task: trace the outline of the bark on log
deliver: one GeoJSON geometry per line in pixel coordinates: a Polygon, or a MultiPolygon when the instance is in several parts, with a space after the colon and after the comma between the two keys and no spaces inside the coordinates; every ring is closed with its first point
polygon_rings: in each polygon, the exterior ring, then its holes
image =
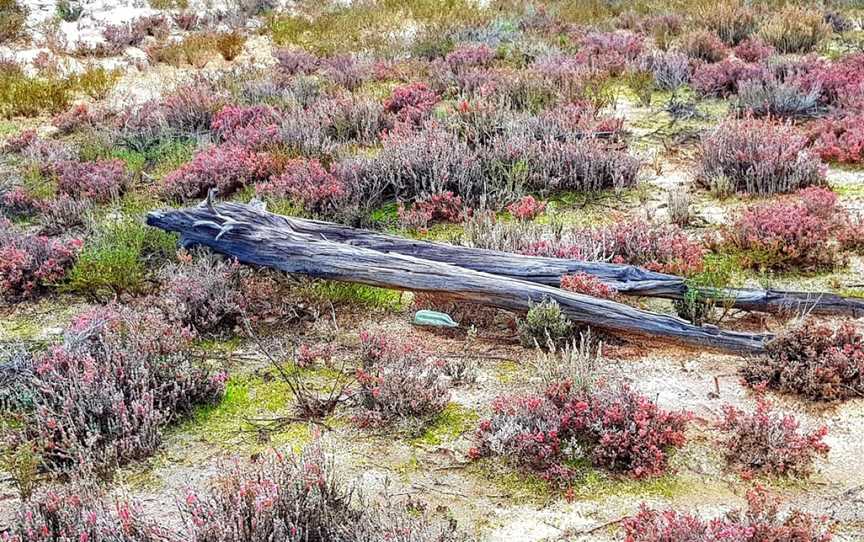
{"type": "Polygon", "coordinates": [[[184,242],[205,246],[236,258],[242,262],[320,278],[414,291],[444,292],[464,300],[511,310],[527,311],[531,304],[547,298],[555,299],[571,320],[617,332],[641,334],[692,345],[739,353],[761,352],[770,335],[722,331],[714,327],[699,327],[679,318],[640,310],[625,304],[566,291],[548,286],[395,253],[386,253],[327,239],[296,230],[285,220],[268,213],[252,212],[242,216],[230,213],[231,206],[221,205],[215,208],[209,204],[187,209],[150,212],[147,218],[147,224],[166,230],[180,233],[184,242]]]}
{"type": "MultiPolygon", "coordinates": [[[[253,205],[226,202],[216,206],[220,213],[240,221],[263,220],[273,228],[287,227],[297,232],[329,240],[388,253],[396,253],[458,266],[478,271],[558,287],[562,275],[582,272],[593,275],[625,295],[677,299],[683,299],[688,288],[682,277],[652,271],[630,265],[538,257],[414,240],[366,230],[361,230],[333,223],[265,213],[264,217],[257,217],[262,211],[253,205]]],[[[749,311],[772,313],[797,313],[810,312],[814,314],[845,315],[855,317],[864,317],[864,299],[846,298],[835,294],[741,288],[729,288],[720,290],[705,290],[702,294],[716,300],[718,304],[749,311]]]]}

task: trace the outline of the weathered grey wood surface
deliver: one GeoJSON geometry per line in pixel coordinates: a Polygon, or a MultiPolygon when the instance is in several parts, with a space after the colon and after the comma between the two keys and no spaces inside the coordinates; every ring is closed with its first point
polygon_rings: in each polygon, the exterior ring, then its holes
{"type": "Polygon", "coordinates": [[[641,334],[692,345],[740,353],[762,351],[769,335],[723,331],[713,327],[700,327],[676,317],[639,310],[628,305],[505,276],[501,276],[398,253],[388,253],[349,244],[295,227],[283,217],[248,209],[240,213],[236,204],[221,204],[216,206],[206,205],[178,210],[155,211],[148,214],[147,223],[158,228],[180,233],[183,242],[206,246],[218,252],[235,257],[242,262],[320,278],[414,291],[443,292],[464,300],[511,310],[526,311],[532,304],[547,298],[555,299],[571,320],[617,332],[641,334]]]}
{"type": "MultiPolygon", "coordinates": [[[[260,218],[261,211],[253,205],[226,202],[218,205],[220,213],[238,220],[260,220],[275,228],[289,227],[296,232],[338,242],[388,253],[396,253],[494,274],[557,287],[562,275],[582,272],[593,275],[625,295],[678,299],[683,299],[688,287],[682,277],[652,271],[630,265],[527,256],[503,252],[421,241],[325,222],[266,213],[260,218]]],[[[783,312],[846,315],[857,317],[864,317],[864,299],[845,298],[836,294],[738,288],[704,291],[719,303],[743,310],[772,313],[783,312]]]]}

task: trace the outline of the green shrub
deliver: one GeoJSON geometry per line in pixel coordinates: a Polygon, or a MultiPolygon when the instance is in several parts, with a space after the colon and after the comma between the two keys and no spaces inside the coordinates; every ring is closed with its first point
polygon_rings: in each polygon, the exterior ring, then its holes
{"type": "Polygon", "coordinates": [[[77,21],[81,16],[83,12],[83,6],[79,5],[72,5],[69,0],[58,0],[56,8],[57,16],[64,21],[69,22],[77,21]]]}
{"type": "Polygon", "coordinates": [[[94,234],[85,244],[78,259],[69,274],[68,290],[97,296],[129,292],[136,293],[144,290],[150,269],[155,267],[157,262],[168,259],[176,250],[176,240],[175,236],[147,226],[139,219],[126,216],[116,217],[110,216],[96,226],[94,234]]]}
{"type": "Polygon", "coordinates": [[[230,61],[237,57],[242,52],[247,37],[236,30],[232,30],[234,31],[218,33],[214,36],[215,46],[225,60],[230,61]]]}
{"type": "Polygon", "coordinates": [[[545,299],[541,303],[531,306],[526,315],[525,319],[518,322],[518,328],[520,340],[524,346],[531,348],[537,346],[545,347],[550,344],[560,344],[572,334],[573,323],[561,312],[559,304],[554,299],[545,299]]]}
{"type": "Polygon", "coordinates": [[[71,79],[48,76],[28,77],[16,65],[0,67],[0,116],[7,118],[23,116],[28,117],[34,117],[45,113],[55,114],[65,110],[69,107],[71,96],[75,81],[71,79]]]}
{"type": "Polygon", "coordinates": [[[779,52],[788,54],[797,53],[807,53],[815,49],[817,45],[831,35],[832,31],[831,26],[825,22],[821,11],[801,6],[794,6],[790,5],[770,16],[760,29],[760,37],[779,52]]]}
{"type": "Polygon", "coordinates": [[[108,94],[122,75],[122,71],[118,69],[110,70],[100,66],[89,66],[84,72],[76,77],[76,88],[96,100],[104,99],[108,94]]]}

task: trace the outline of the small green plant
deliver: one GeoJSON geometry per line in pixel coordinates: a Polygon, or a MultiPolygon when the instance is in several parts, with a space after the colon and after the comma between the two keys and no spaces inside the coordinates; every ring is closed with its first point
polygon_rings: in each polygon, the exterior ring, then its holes
{"type": "Polygon", "coordinates": [[[628,87],[636,96],[640,103],[644,107],[650,107],[651,103],[652,95],[655,89],[655,80],[652,72],[645,70],[634,70],[627,74],[625,80],[628,87]]]}
{"type": "Polygon", "coordinates": [[[58,0],[56,8],[58,17],[64,21],[69,22],[77,21],[81,16],[83,12],[83,7],[76,2],[74,3],[69,0],[58,0]]]}
{"type": "Polygon", "coordinates": [[[85,245],[78,259],[69,274],[68,290],[97,296],[127,292],[142,292],[145,287],[149,269],[155,267],[155,263],[169,258],[176,251],[176,240],[174,236],[146,226],[141,220],[132,217],[122,216],[118,218],[110,216],[97,226],[93,236],[85,245]]]}
{"type": "Polygon", "coordinates": [[[553,299],[544,299],[541,303],[532,305],[528,311],[524,320],[518,321],[518,328],[520,341],[525,347],[532,348],[540,346],[545,346],[550,343],[559,344],[571,336],[573,325],[562,312],[558,303],[553,299]]]}
{"type": "Polygon", "coordinates": [[[212,34],[202,33],[194,33],[187,36],[181,41],[160,44],[155,46],[148,51],[153,61],[166,63],[173,66],[178,67],[188,64],[196,68],[203,68],[211,58],[216,49],[216,42],[212,34]]]}
{"type": "Polygon", "coordinates": [[[101,66],[89,66],[83,73],[77,76],[76,81],[76,87],[83,92],[95,100],[100,100],[105,98],[122,75],[122,71],[118,69],[109,70],[101,66]]]}
{"type": "Polygon", "coordinates": [[[737,264],[735,258],[719,255],[710,255],[705,257],[703,271],[687,279],[685,283],[687,288],[683,298],[678,300],[673,300],[673,306],[679,316],[696,324],[701,325],[706,322],[718,322],[723,319],[731,306],[732,300],[723,295],[723,289],[730,287],[737,264]],[[711,318],[716,307],[724,309],[722,314],[716,319],[711,318]]]}
{"type": "Polygon", "coordinates": [[[5,443],[0,454],[0,465],[9,475],[22,500],[29,500],[39,482],[39,476],[40,458],[32,443],[28,441],[23,442],[5,443]]]}

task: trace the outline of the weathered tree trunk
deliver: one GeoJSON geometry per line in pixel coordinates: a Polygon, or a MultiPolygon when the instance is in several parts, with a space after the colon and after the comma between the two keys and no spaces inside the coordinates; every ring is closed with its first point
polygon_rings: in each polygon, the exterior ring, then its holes
{"type": "Polygon", "coordinates": [[[769,335],[722,331],[714,327],[699,327],[679,318],[640,310],[625,304],[571,292],[506,276],[500,276],[397,253],[387,253],[363,247],[353,246],[296,229],[282,217],[268,213],[252,212],[242,214],[231,212],[237,205],[207,205],[180,210],[155,211],[148,214],[147,224],[180,234],[184,242],[206,246],[247,263],[315,277],[412,291],[443,292],[464,300],[511,310],[526,311],[532,304],[547,298],[555,299],[571,320],[617,332],[641,334],[692,345],[742,353],[762,351],[769,335]]]}
{"type": "MultiPolygon", "coordinates": [[[[688,289],[682,277],[652,271],[630,265],[528,256],[496,251],[414,240],[331,223],[267,213],[260,218],[261,210],[252,205],[233,203],[222,203],[217,206],[220,213],[238,220],[263,220],[274,228],[288,227],[297,232],[332,241],[389,253],[396,253],[449,264],[488,273],[558,287],[562,274],[585,273],[596,277],[625,295],[677,299],[683,299],[688,289]]],[[[744,310],[772,313],[811,312],[815,314],[831,314],[864,317],[864,299],[847,298],[834,294],[740,288],[729,288],[718,290],[706,290],[701,293],[711,297],[721,304],[744,310]]]]}

